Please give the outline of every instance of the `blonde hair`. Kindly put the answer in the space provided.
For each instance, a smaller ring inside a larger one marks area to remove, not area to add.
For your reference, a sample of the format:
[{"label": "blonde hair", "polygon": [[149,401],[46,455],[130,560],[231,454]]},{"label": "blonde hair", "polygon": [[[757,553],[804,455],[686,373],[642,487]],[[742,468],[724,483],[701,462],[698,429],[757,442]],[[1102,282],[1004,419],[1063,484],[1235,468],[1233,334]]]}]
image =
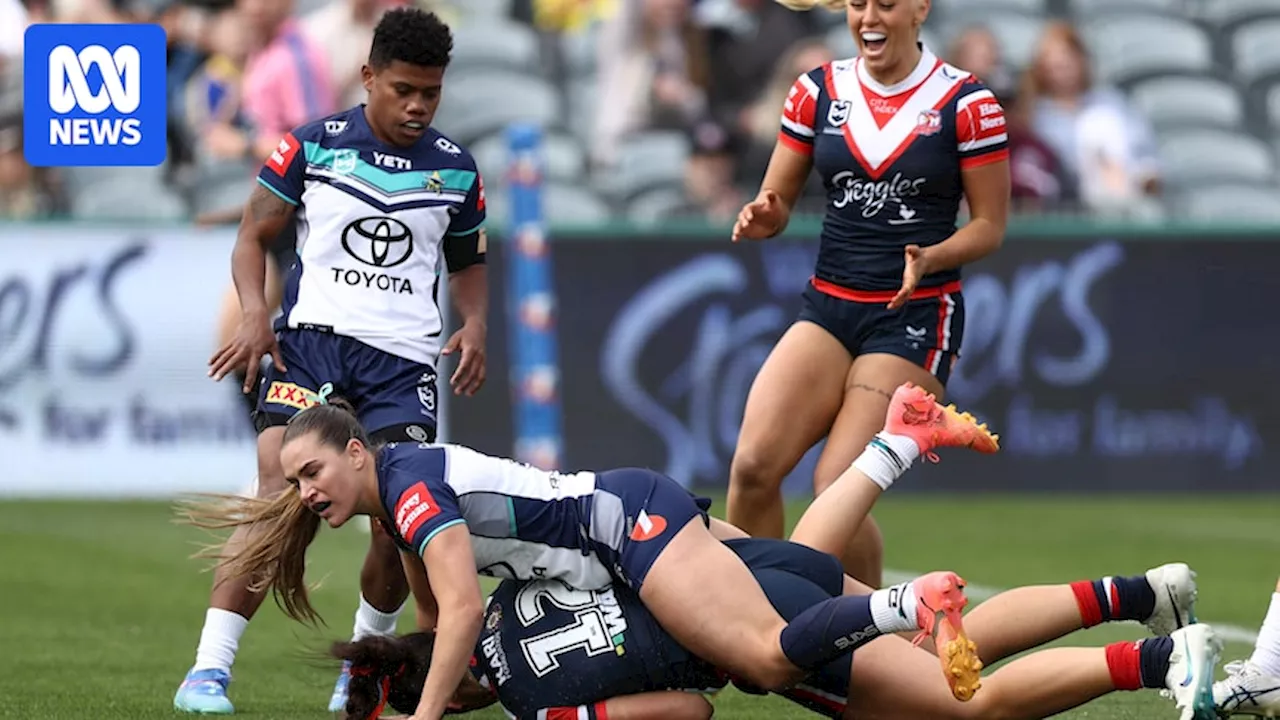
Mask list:
[{"label": "blonde hair", "polygon": [[301,623],[313,625],[323,624],[323,620],[311,604],[304,578],[307,549],[317,534],[321,518],[306,507],[296,488],[287,488],[271,498],[246,497],[226,495],[203,495],[201,500],[182,501],[178,508],[179,522],[212,531],[245,527],[248,535],[241,541],[205,546],[194,557],[218,560],[214,567],[224,575],[220,581],[247,576],[251,578],[249,589],[254,593],[270,589],[277,604],[288,617]]},{"label": "blonde hair", "polygon": [[791,10],[798,11],[809,11],[820,7],[835,12],[843,10],[846,4],[846,0],[774,0],[779,4]]}]

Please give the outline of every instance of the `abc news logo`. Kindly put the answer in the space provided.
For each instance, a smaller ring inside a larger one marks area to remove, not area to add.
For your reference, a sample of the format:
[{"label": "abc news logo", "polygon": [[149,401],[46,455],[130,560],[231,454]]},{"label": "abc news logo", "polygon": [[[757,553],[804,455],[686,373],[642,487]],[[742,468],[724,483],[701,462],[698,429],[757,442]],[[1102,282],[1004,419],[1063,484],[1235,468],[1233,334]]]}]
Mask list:
[{"label": "abc news logo", "polygon": [[24,154],[33,166],[128,166],[159,165],[164,161],[167,149],[166,36],[161,26],[145,24],[82,25],[73,24],[38,24],[28,27],[24,36]]},{"label": "abc news logo", "polygon": [[[59,117],[50,118],[49,139],[50,145],[120,145],[135,146],[142,141],[142,122],[134,117],[100,117],[109,107],[121,115],[129,115],[137,111],[141,103],[141,58],[138,49],[131,45],[122,45],[112,53],[100,45],[92,45],[77,51],[66,45],[58,45],[49,54],[49,106]],[[101,86],[97,92],[91,91],[86,73],[95,66],[101,74]],[[95,117],[65,117],[77,110]]]}]

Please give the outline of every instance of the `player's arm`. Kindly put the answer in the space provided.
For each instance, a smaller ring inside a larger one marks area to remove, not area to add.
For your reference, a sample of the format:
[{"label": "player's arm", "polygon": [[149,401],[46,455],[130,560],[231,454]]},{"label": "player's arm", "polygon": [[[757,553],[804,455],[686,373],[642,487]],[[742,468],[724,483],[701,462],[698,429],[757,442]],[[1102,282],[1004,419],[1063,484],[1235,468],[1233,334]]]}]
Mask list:
[{"label": "player's arm", "polygon": [[438,605],[431,589],[423,559],[417,554],[401,551],[401,560],[410,589],[415,602],[417,628],[421,631],[433,632],[438,622]]},{"label": "player's arm", "polygon": [[438,609],[434,648],[420,701],[415,714],[415,720],[436,720],[442,717],[450,700],[466,672],[481,630],[484,607],[468,530],[465,524],[457,523],[446,526],[429,539],[422,551],[423,560]]},{"label": "player's arm", "polygon": [[714,707],[702,695],[683,691],[658,691],[618,697],[590,705],[550,708],[523,716],[519,720],[606,720],[706,720],[712,717]]},{"label": "player's arm", "polygon": [[305,154],[301,152],[301,144],[293,133],[287,133],[270,153],[259,172],[253,191],[243,213],[232,258],[232,272],[242,310],[246,314],[269,316],[271,309],[267,306],[265,289],[266,273],[266,260],[270,246],[293,220],[302,195]]},{"label": "player's arm", "polygon": [[463,204],[453,218],[444,239],[444,254],[449,277],[449,290],[452,307],[461,319],[460,329],[450,338],[442,353],[448,355],[460,351],[461,355],[450,382],[456,393],[470,395],[481,388],[486,376],[487,313],[488,309],[487,237],[483,226],[486,216],[483,179],[478,172]]},{"label": "player's arm", "polygon": [[819,90],[810,73],[800,77],[793,85],[783,106],[779,134],[756,199],[743,208],[734,231],[735,240],[741,237],[760,239],[775,236],[785,230],[794,207],[804,189],[808,177],[813,167],[812,156],[816,130],[816,108]]},{"label": "player's arm", "polygon": [[955,268],[978,260],[996,251],[1003,242],[1009,215],[1011,187],[1007,131],[1003,109],[990,90],[982,89],[961,99],[957,107],[957,137],[963,189],[970,213],[970,221],[944,242],[921,250],[925,266],[924,274]]}]

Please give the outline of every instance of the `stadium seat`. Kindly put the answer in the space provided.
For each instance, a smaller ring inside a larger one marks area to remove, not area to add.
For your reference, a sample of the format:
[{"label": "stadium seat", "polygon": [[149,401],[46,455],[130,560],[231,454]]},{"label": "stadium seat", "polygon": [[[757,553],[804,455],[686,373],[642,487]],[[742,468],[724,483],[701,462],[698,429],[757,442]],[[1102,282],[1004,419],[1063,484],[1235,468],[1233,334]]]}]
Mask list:
[{"label": "stadium seat", "polygon": [[669,185],[646,191],[633,198],[626,207],[626,216],[628,220],[639,225],[652,226],[661,224],[675,213],[687,207],[688,201],[684,188],[679,185]]},{"label": "stadium seat", "polygon": [[1244,101],[1235,88],[1228,83],[1208,77],[1169,76],[1149,79],[1133,86],[1130,91],[1130,97],[1135,106],[1158,130],[1183,126],[1212,126],[1237,129],[1243,125],[1245,118]]},{"label": "stadium seat", "polygon": [[165,187],[157,184],[122,182],[117,180],[108,179],[78,188],[71,196],[71,214],[79,220],[120,220],[177,221],[189,218],[189,209],[181,198]]},{"label": "stadium seat", "polygon": [[[585,153],[576,137],[560,133],[552,133],[544,137],[543,150],[546,177],[550,180],[561,180],[575,182],[583,180],[586,166]],[[503,133],[481,139],[469,148],[480,170],[485,177],[494,179],[485,181],[487,185],[498,185],[506,171],[509,155],[507,140]]]},{"label": "stadium seat", "polygon": [[683,183],[690,147],[689,139],[683,134],[676,132],[651,132],[636,135],[628,139],[619,150],[619,166],[608,173],[602,184],[607,192],[620,199],[629,199],[643,191],[665,185]]},{"label": "stadium seat", "polygon": [[484,136],[503,130],[512,122],[535,122],[548,129],[560,126],[559,98],[556,90],[540,77],[509,72],[501,73],[490,72],[471,76],[460,82],[454,77],[451,91],[447,93],[433,122],[434,126],[456,141],[467,145]]},{"label": "stadium seat", "polygon": [[1243,81],[1247,83],[1267,75],[1280,72],[1280,17],[1247,23],[1241,26],[1231,36],[1231,53],[1236,74]]},{"label": "stadium seat", "polygon": [[592,75],[570,79],[566,85],[567,115],[565,121],[569,130],[585,144],[589,143],[595,127],[598,98],[598,76]]},{"label": "stadium seat", "polygon": [[1219,26],[1231,25],[1241,21],[1267,15],[1280,15],[1280,0],[1208,0],[1202,3],[1199,15],[1207,21]]},{"label": "stadium seat", "polygon": [[[491,68],[521,72],[539,72],[541,65],[538,36],[531,28],[515,22],[492,19],[486,19],[470,25],[462,25],[455,30],[454,47],[450,69],[469,72],[478,68]],[[458,86],[454,85],[454,92],[458,91]]]},{"label": "stadium seat", "polygon": [[216,182],[202,183],[198,184],[193,197],[194,210],[198,213],[207,212],[217,212],[243,206],[247,201],[255,186],[254,181],[250,175],[245,177],[228,177]]},{"label": "stadium seat", "polygon": [[[606,202],[590,190],[579,184],[550,182],[544,185],[542,195],[542,210],[544,222],[555,225],[585,225],[608,222],[612,214]],[[511,220],[510,194],[507,190],[498,189],[487,194],[487,227],[507,231]]]},{"label": "stadium seat", "polygon": [[1159,136],[1160,155],[1169,184],[1180,187],[1199,186],[1212,181],[1226,181],[1270,183],[1275,175],[1275,157],[1268,146],[1256,138],[1249,135],[1220,130],[1183,130],[1163,133]]},{"label": "stadium seat", "polygon": [[1237,184],[1216,184],[1205,187],[1191,188],[1180,195],[1177,206],[1184,218],[1204,221],[1247,223],[1280,223],[1280,187]]},{"label": "stadium seat", "polygon": [[599,35],[593,29],[561,34],[559,42],[569,76],[574,78],[594,75],[598,64],[598,52],[597,43]]},{"label": "stadium seat", "polygon": [[950,18],[957,14],[972,15],[994,15],[1010,12],[1032,15],[1044,15],[1048,14],[1052,0],[941,0],[934,3],[934,8],[943,19]]},{"label": "stadium seat", "polygon": [[1265,105],[1266,121],[1271,131],[1280,131],[1280,82],[1277,82],[1266,91],[1265,100]]},{"label": "stadium seat", "polygon": [[1186,17],[1197,4],[1192,0],[1070,0],[1069,9],[1073,15],[1083,20],[1087,20],[1100,14],[1141,12],[1158,13],[1182,17]]},{"label": "stadium seat", "polygon": [[1130,14],[1097,18],[1083,25],[1082,32],[1096,62],[1098,79],[1116,84],[1149,73],[1207,73],[1213,66],[1212,44],[1209,36],[1202,28],[1185,19],[1155,14]]}]

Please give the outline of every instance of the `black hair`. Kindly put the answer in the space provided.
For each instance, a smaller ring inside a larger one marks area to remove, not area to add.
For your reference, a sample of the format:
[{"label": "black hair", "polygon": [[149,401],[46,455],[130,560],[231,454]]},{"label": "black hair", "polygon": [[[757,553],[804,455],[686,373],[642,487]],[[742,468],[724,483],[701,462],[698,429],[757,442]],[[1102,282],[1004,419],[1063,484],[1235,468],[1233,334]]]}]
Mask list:
[{"label": "black hair", "polygon": [[446,68],[450,62],[453,43],[451,30],[436,14],[412,7],[390,9],[384,14],[375,29],[368,61],[369,66],[378,69],[385,68],[393,61],[399,61],[416,66]]},{"label": "black hair", "polygon": [[287,423],[282,444],[286,444],[297,438],[312,432],[317,433],[322,444],[332,447],[340,452],[346,448],[348,442],[353,439],[360,441],[365,447],[374,450],[367,433],[358,421],[353,407],[342,397],[329,397],[325,403],[313,406],[294,415]]},{"label": "black hair", "polygon": [[354,642],[334,642],[330,654],[335,658],[349,661],[351,665],[346,720],[371,720],[384,706],[384,702],[400,713],[413,714],[417,708],[430,664],[436,635],[428,632],[417,632],[401,636],[370,636]]}]

